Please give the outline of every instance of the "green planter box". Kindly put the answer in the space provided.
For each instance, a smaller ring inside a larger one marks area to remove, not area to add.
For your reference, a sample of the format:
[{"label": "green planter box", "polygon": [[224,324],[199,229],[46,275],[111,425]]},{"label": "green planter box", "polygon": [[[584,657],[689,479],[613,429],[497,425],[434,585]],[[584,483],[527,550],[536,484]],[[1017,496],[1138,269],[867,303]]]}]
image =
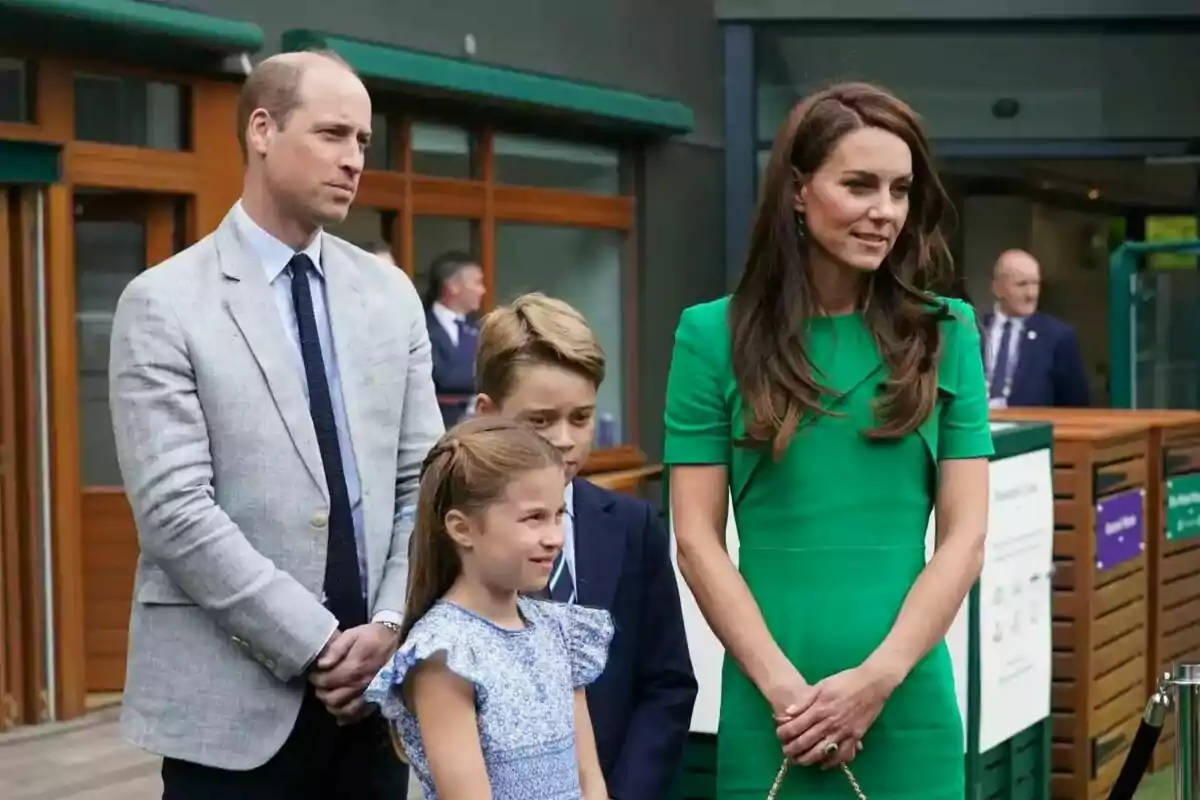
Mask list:
[{"label": "green planter box", "polygon": [[[992,429],[996,452],[992,460],[992,493],[988,557],[984,572],[946,639],[954,664],[965,728],[966,800],[1049,800],[1051,727],[1049,716],[1051,644],[1050,608],[1053,555],[1053,500],[1052,427],[1041,423],[993,423]],[[679,581],[694,665],[701,687],[691,733],[672,800],[716,800],[716,722],[722,655],[684,583]],[[736,530],[730,513],[729,543],[736,554]],[[927,538],[927,552],[932,552],[933,520]],[[669,510],[668,481],[664,483],[664,508]]]}]

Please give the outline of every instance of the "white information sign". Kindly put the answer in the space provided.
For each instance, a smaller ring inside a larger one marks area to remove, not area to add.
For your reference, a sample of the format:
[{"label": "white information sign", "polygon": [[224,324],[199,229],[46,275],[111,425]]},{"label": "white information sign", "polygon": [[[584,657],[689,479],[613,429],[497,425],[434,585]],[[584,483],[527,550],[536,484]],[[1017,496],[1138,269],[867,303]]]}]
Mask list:
[{"label": "white information sign", "polygon": [[[678,570],[674,528],[672,520],[670,531],[672,557],[678,582],[686,634],[698,688],[690,731],[700,733],[717,734],[721,693],[721,676],[724,658],[724,649],[702,615],[693,595]],[[739,544],[731,497],[726,526],[726,546],[733,563],[737,566]]]},{"label": "white information sign", "polygon": [[1051,612],[1054,530],[1053,468],[1050,450],[1044,449],[994,461],[991,468],[989,527],[984,566],[980,584],[980,752],[985,752],[1050,715],[1052,654],[1052,621]]},{"label": "white information sign", "polygon": [[[945,641],[951,659],[955,690],[963,726],[963,753],[967,752],[968,697],[969,677],[969,641],[970,621],[968,597],[961,605],[945,637]],[[925,541],[925,554],[927,563],[933,556],[936,540],[936,515],[931,514]]]}]

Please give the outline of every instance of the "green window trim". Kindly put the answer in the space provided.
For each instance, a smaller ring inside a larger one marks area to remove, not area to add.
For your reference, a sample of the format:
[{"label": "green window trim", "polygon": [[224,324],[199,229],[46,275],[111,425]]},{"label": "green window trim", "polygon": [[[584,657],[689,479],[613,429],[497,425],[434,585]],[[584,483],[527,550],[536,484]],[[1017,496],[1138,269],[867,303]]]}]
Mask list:
[{"label": "green window trim", "polygon": [[566,79],[337,36],[309,30],[289,30],[282,37],[283,50],[329,49],[341,56],[367,81],[385,82],[463,98],[467,100],[500,103],[569,114],[615,130],[630,130],[660,136],[682,135],[691,132],[696,125],[693,109],[677,101],[652,97],[623,90],[570,81]]},{"label": "green window trim", "polygon": [[1139,258],[1145,254],[1160,253],[1193,254],[1200,258],[1200,239],[1156,242],[1126,241],[1112,252],[1109,263],[1108,338],[1110,389],[1110,405],[1114,408],[1142,408],[1135,393],[1137,360],[1136,351],[1140,344],[1135,338],[1137,334],[1134,316],[1138,299],[1135,287]]},{"label": "green window trim", "polygon": [[157,3],[134,0],[0,0],[0,28],[7,30],[29,30],[32,41],[39,39],[37,24],[68,27],[79,35],[119,34],[124,38],[134,37],[167,40],[164,44],[185,46],[201,51],[226,54],[258,51],[264,43],[264,34],[259,26],[249,22],[227,19]]},{"label": "green window trim", "polygon": [[36,142],[0,140],[0,184],[51,184],[59,182],[61,175],[60,147],[56,145]]}]

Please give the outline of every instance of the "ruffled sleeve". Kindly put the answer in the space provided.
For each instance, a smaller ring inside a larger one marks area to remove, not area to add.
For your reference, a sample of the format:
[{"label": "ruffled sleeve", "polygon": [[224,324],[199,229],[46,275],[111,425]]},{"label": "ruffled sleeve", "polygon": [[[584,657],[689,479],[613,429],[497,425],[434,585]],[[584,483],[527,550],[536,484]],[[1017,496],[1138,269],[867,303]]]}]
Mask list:
[{"label": "ruffled sleeve", "polygon": [[553,609],[560,623],[569,658],[572,686],[577,689],[591,685],[603,672],[607,662],[609,647],[615,630],[610,613],[606,610],[569,604],[548,604]]},{"label": "ruffled sleeve", "polygon": [[364,693],[364,699],[379,706],[381,715],[388,720],[397,720],[405,709],[401,689],[408,674],[421,662],[433,659],[443,661],[450,671],[471,683],[475,691],[477,704],[483,702],[486,688],[479,662],[468,643],[460,641],[453,635],[447,636],[435,630],[422,629],[417,625],[391,659],[371,681]]}]

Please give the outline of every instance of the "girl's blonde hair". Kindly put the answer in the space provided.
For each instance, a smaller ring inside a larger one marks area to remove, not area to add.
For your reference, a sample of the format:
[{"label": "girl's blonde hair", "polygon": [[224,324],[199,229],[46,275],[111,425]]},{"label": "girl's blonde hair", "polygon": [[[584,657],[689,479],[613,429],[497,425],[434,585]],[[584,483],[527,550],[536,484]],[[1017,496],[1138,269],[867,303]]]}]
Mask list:
[{"label": "girl's blonde hair", "polygon": [[522,473],[548,467],[564,468],[561,453],[534,429],[524,422],[489,415],[464,421],[444,434],[427,456],[423,465],[411,550],[410,583],[401,636],[403,642],[411,629],[451,587],[460,574],[461,566],[458,552],[445,527],[446,516],[451,509],[473,514],[499,499],[513,480]]}]

